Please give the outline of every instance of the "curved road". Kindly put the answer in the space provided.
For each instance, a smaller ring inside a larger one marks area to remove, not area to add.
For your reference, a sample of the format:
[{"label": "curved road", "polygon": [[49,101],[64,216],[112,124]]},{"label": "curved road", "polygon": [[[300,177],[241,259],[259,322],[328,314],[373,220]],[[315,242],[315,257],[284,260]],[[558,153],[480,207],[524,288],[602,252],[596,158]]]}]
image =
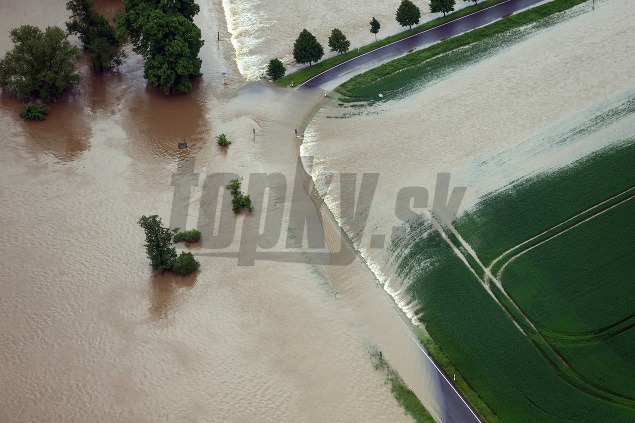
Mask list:
[{"label": "curved road", "polygon": [[389,61],[404,55],[410,50],[423,48],[442,40],[467,32],[495,21],[503,17],[545,1],[543,0],[508,0],[441,25],[392,43],[354,58],[321,73],[298,86],[305,87],[332,89],[354,76]]},{"label": "curved road", "polygon": [[[347,61],[335,67],[325,71],[297,87],[332,89],[354,76],[377,66],[406,54],[409,50],[423,48],[449,37],[455,36],[488,24],[516,12],[533,6],[545,0],[509,0],[493,6],[400,40]],[[443,423],[481,423],[481,420],[439,367],[434,363],[426,352],[421,348],[422,355],[421,359],[432,361],[437,370],[444,404],[444,418]]]}]

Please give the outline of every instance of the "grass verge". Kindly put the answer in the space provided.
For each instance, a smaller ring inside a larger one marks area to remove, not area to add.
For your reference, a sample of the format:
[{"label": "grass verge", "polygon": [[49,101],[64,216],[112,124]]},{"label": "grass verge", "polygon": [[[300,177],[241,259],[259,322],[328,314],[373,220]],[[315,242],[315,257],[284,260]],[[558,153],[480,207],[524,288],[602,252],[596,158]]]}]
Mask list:
[{"label": "grass verge", "polygon": [[346,61],[389,44],[451,21],[455,20],[467,15],[502,2],[507,0],[486,0],[475,5],[469,6],[452,13],[427,22],[413,28],[385,38],[355,49],[343,54],[326,59],[311,66],[304,68],[278,79],[276,83],[282,86],[298,85],[325,71]]},{"label": "grass verge", "polygon": [[371,360],[375,369],[382,372],[385,375],[386,383],[390,385],[392,394],[407,413],[411,415],[417,423],[434,423],[435,421],[416,396],[404,382],[396,371],[392,369],[379,351],[373,350],[371,353]]},{"label": "grass verge", "polygon": [[452,381],[455,386],[461,393],[476,412],[483,420],[489,423],[497,423],[501,421],[499,418],[468,382],[459,371],[437,343],[427,334],[422,330],[418,328],[415,330],[420,341],[435,362]]},{"label": "grass verge", "polygon": [[[587,1],[588,0],[556,0],[519,13],[466,33],[439,42],[427,48],[412,53],[384,64],[352,78],[338,87],[336,91],[345,96],[360,101],[366,101],[375,100],[377,93],[386,90],[392,90],[396,87],[404,86],[426,74],[427,69],[420,65],[433,58],[452,51],[509,31],[528,25],[547,17],[566,10]],[[403,74],[404,70],[414,67],[418,66],[416,71]]]}]

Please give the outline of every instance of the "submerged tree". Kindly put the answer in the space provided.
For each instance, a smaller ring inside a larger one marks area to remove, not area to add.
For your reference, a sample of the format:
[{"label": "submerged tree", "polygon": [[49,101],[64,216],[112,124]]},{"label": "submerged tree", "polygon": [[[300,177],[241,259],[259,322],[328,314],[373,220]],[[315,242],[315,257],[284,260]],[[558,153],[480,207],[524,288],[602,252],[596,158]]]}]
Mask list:
[{"label": "submerged tree", "polygon": [[375,35],[375,39],[377,42],[377,33],[378,33],[380,28],[380,24],[378,20],[377,21],[375,17],[373,17],[370,23],[370,32]]},{"label": "submerged tree", "polygon": [[151,262],[152,268],[157,271],[163,271],[172,269],[174,263],[177,257],[176,251],[172,244],[174,235],[178,231],[175,229],[170,229],[163,226],[160,218],[156,215],[150,216],[142,216],[137,223],[144,229],[146,238],[146,244],[145,244],[147,255]]},{"label": "submerged tree", "polygon": [[331,51],[335,51],[341,54],[347,51],[350,46],[350,42],[342,32],[342,31],[336,28],[332,30],[332,32],[328,40],[328,44],[331,50]]},{"label": "submerged tree", "polygon": [[317,40],[314,35],[305,29],[304,28],[294,44],[293,55],[295,60],[300,64],[307,63],[311,66],[312,62],[317,62],[323,57],[324,51],[322,45]]},{"label": "submerged tree", "polygon": [[199,12],[199,6],[192,0],[155,1],[151,0],[124,0],[125,11],[117,16],[117,25],[129,35],[133,45],[133,50],[145,58],[144,71],[144,76],[152,86],[159,88],[165,93],[189,93],[192,88],[191,78],[199,76],[202,62],[198,55],[204,42],[201,37],[201,31],[193,22],[193,17]]},{"label": "submerged tree", "polygon": [[63,94],[65,90],[79,83],[81,77],[74,66],[80,55],[79,49],[71,45],[67,38],[67,34],[60,27],[48,27],[44,32],[34,26],[26,25],[11,31],[11,39],[16,46],[0,61],[0,87],[6,87],[20,99],[23,100],[29,97],[36,97],[49,101]]},{"label": "submerged tree", "polygon": [[267,75],[274,81],[284,76],[286,69],[283,64],[279,59],[275,58],[270,61],[267,68]]},{"label": "submerged tree", "polygon": [[96,12],[94,8],[94,0],[73,0],[66,3],[66,7],[71,13],[71,20],[66,25],[68,32],[77,34],[84,46],[89,52],[89,58],[92,64],[94,70],[100,72],[121,65],[122,61],[125,56],[125,52],[118,50],[121,45],[121,41],[116,32],[105,17]]},{"label": "submerged tree", "polygon": [[448,13],[454,10],[455,0],[430,0],[430,11],[433,13],[442,12],[444,16]]},{"label": "submerged tree", "polygon": [[407,26],[411,29],[413,24],[414,25],[418,24],[420,19],[421,15],[420,9],[413,3],[409,0],[402,0],[402,1],[396,12],[396,19],[398,23],[402,26]]}]

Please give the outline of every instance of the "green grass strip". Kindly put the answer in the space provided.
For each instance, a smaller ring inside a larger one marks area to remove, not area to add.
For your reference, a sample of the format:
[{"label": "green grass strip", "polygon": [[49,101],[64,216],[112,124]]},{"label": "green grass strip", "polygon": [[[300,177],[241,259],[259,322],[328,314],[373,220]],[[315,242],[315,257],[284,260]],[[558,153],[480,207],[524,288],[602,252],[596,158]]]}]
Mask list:
[{"label": "green grass strip", "polygon": [[418,339],[435,362],[452,381],[452,382],[465,398],[470,405],[483,420],[489,423],[497,423],[501,421],[500,419],[463,376],[448,357],[437,343],[427,334],[421,330],[417,330]]},{"label": "green grass strip", "polygon": [[413,28],[349,51],[349,52],[326,59],[309,67],[298,70],[277,80],[276,83],[282,86],[288,86],[292,83],[296,86],[303,83],[317,75],[346,61],[400,40],[425,31],[494,5],[507,0],[486,0],[475,5],[469,6],[452,13],[427,22]]},{"label": "green grass strip", "polygon": [[[339,86],[336,90],[343,95],[359,100],[374,100],[378,92],[382,92],[382,80],[394,76],[402,70],[419,65],[432,58],[511,30],[522,27],[547,17],[566,10],[588,0],[555,0],[549,3],[544,4],[508,17],[469,32],[441,41],[427,48],[409,54],[389,62],[356,76]],[[413,77],[411,73],[408,78],[404,78],[401,85],[407,85]],[[425,75],[426,69],[422,67],[419,73]],[[368,89],[372,83],[372,90]]]},{"label": "green grass strip", "polygon": [[417,397],[404,382],[399,375],[387,362],[379,351],[375,350],[371,352],[371,360],[375,369],[383,372],[386,378],[386,383],[390,385],[392,394],[405,411],[412,416],[417,423],[434,423],[435,421]]}]

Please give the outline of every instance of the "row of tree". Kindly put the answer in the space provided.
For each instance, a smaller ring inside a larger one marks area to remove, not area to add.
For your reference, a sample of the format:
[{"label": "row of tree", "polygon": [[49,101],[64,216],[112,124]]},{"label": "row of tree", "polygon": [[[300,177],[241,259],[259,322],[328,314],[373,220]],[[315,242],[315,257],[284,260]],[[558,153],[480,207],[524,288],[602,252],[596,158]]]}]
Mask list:
[{"label": "row of tree", "polygon": [[69,42],[68,34],[76,34],[86,51],[95,72],[106,71],[121,65],[126,55],[120,48],[128,39],[132,44],[133,50],[144,58],[144,76],[150,84],[166,93],[188,93],[192,88],[191,79],[199,75],[202,62],[198,56],[203,43],[200,30],[193,22],[193,18],[200,10],[194,0],[123,0],[124,10],[116,15],[116,26],[112,26],[107,19],[95,10],[94,0],[70,0],[66,6],[71,13],[66,32],[58,27],[48,27],[43,31],[33,26],[27,25],[11,30],[11,37],[14,47],[0,62],[0,87],[6,87],[20,99],[34,98],[49,101],[62,95],[65,90],[79,83],[80,77],[76,64],[80,57],[80,50]]},{"label": "row of tree", "polygon": [[[320,60],[324,54],[324,50],[321,44],[317,40],[315,36],[304,28],[294,44],[293,52],[293,56],[296,62],[302,64],[308,63],[309,65]],[[421,11],[411,0],[402,0],[396,12],[396,20],[402,26],[407,26],[411,29],[413,25],[419,24],[421,16]],[[350,42],[340,29],[334,28],[331,33],[328,40],[328,44],[331,50],[340,54],[345,53],[350,48]],[[454,10],[455,0],[431,0],[429,6],[432,13],[443,13],[444,16],[448,13]],[[267,68],[267,75],[274,80],[281,78],[285,74],[286,69],[281,61],[277,58],[271,60]],[[375,41],[381,25],[374,16],[370,23],[370,32],[375,35]],[[477,3],[479,0],[465,0],[463,1]]]}]

